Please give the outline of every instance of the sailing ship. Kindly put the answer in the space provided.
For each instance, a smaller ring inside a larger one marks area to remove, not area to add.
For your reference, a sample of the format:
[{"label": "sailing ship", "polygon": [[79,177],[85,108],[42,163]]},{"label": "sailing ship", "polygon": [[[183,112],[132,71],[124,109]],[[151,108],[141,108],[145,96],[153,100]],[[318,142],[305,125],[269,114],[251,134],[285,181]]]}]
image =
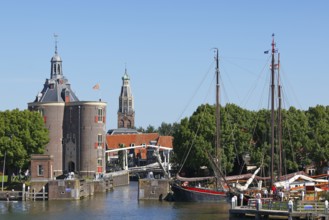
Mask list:
[{"label": "sailing ship", "polygon": [[[220,123],[219,88],[219,66],[218,49],[215,47],[216,57],[215,55],[216,65],[216,148],[215,146],[216,155],[215,159],[209,152],[206,152],[215,175],[212,177],[205,177],[185,178],[178,175],[176,177],[176,181],[172,185],[175,200],[182,201],[220,201],[227,200],[236,194],[238,196],[248,190],[249,186],[256,176],[260,169],[259,167],[249,178],[244,185],[236,184],[234,187],[227,183],[227,177],[231,182],[235,180],[239,180],[237,176],[225,177],[221,171],[219,154],[220,150],[220,131],[219,133]],[[275,65],[274,56],[276,52],[274,38],[273,34],[272,47],[272,81],[271,85],[272,93],[272,112],[271,116],[272,132],[272,146],[271,153],[272,157],[271,172],[271,178],[262,178],[270,180],[272,186],[274,182],[273,171],[274,164],[273,160],[274,152],[274,98],[275,85],[274,69],[280,64]],[[215,186],[211,188],[206,187],[202,187],[202,184],[198,184],[196,183],[208,182],[215,182]],[[281,107],[280,85],[278,85],[279,97],[279,110]],[[279,111],[279,116],[281,118],[280,109]],[[278,171],[281,173],[281,166]],[[281,153],[280,155],[280,164],[281,162]],[[278,121],[282,120],[279,117]],[[279,135],[282,133],[279,130]],[[245,194],[245,199],[248,199]],[[280,146],[281,148],[281,141]]]},{"label": "sailing ship", "polygon": [[[216,158],[212,157],[209,152],[207,152],[209,160],[215,174],[215,176],[207,177],[184,178],[177,175],[176,180],[172,185],[172,190],[174,193],[174,197],[176,201],[191,201],[195,202],[204,201],[220,201],[227,200],[231,197],[232,191],[230,187],[226,182],[225,177],[221,171],[220,166],[220,158],[218,157],[220,149],[219,130],[220,124],[219,91],[219,65],[218,50],[219,49],[215,48],[216,74]],[[205,182],[211,182],[216,184],[211,188],[205,187],[203,186]]]}]

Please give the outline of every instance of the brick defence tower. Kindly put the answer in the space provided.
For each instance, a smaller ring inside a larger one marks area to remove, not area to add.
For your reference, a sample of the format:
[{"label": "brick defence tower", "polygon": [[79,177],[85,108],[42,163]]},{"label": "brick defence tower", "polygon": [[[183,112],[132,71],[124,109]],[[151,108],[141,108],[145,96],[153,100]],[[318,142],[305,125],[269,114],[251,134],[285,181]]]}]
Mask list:
[{"label": "brick defence tower", "polygon": [[47,79],[42,90],[35,99],[34,102],[28,103],[29,110],[40,112],[44,119],[45,126],[49,129],[50,141],[46,147],[45,152],[46,155],[52,155],[53,159],[53,165],[52,172],[55,177],[62,174],[66,171],[75,172],[83,176],[92,176],[96,173],[103,173],[105,170],[105,139],[106,129],[105,125],[106,115],[106,103],[99,101],[80,101],[71,89],[69,82],[63,75],[62,60],[57,51],[57,40],[55,46],[55,54],[51,59],[51,69],[50,78]]}]

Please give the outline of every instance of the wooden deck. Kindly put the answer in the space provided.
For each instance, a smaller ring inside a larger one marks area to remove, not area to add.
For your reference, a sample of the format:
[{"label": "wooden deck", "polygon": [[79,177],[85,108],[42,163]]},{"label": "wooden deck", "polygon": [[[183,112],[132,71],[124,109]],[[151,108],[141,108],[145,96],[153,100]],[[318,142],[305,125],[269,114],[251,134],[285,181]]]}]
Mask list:
[{"label": "wooden deck", "polygon": [[304,201],[300,201],[293,205],[293,209],[289,210],[287,202],[274,202],[270,199],[261,199],[262,203],[260,205],[256,199],[251,199],[246,206],[237,206],[237,204],[232,201],[232,208],[229,210],[230,216],[241,216],[239,217],[248,216],[254,216],[255,219],[287,219],[291,220],[298,219],[320,219],[329,220],[328,208],[325,207],[325,202]]}]

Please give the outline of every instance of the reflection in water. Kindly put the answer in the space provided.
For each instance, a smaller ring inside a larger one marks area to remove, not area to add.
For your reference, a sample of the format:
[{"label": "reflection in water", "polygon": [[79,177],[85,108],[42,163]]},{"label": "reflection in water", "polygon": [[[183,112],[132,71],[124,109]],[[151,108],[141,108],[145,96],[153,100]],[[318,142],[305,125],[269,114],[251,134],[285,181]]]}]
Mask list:
[{"label": "reflection in water", "polygon": [[179,220],[202,219],[218,219],[222,220],[229,219],[228,212],[229,204],[224,202],[220,203],[192,203],[157,201],[137,201],[138,187],[137,182],[131,182],[130,186],[114,188],[114,191],[106,193],[98,193],[91,197],[76,201],[57,201],[15,202],[9,202],[4,201],[0,202],[0,219],[22,219],[27,220],[31,219],[36,220],[42,219],[51,220],[55,220],[77,219],[81,220],[88,219],[96,220],[101,219],[159,219],[175,219]]}]

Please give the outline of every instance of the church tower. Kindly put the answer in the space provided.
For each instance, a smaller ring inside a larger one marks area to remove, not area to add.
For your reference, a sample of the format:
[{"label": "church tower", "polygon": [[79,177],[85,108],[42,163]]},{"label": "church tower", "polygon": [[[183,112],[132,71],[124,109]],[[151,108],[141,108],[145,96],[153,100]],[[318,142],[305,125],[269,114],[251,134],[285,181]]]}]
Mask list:
[{"label": "church tower", "polygon": [[127,73],[127,69],[125,69],[125,73],[123,77],[122,78],[122,83],[121,92],[119,98],[118,122],[118,128],[134,128],[135,126],[135,122],[134,124],[135,119],[134,102],[130,86],[130,79]]}]

